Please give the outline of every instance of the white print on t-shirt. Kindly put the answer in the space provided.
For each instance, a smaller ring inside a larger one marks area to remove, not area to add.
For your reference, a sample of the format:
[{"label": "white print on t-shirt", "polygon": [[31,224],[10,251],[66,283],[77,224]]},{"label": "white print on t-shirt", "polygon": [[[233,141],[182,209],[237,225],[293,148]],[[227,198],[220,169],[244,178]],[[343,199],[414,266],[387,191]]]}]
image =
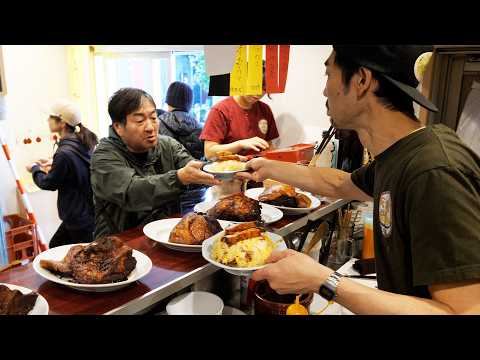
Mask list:
[{"label": "white print on t-shirt", "polygon": [[268,131],[268,124],[267,120],[263,119],[262,119],[258,122],[258,126],[262,134],[266,135]]},{"label": "white print on t-shirt", "polygon": [[382,192],[379,201],[379,220],[383,236],[386,238],[390,237],[392,229],[392,202],[391,195],[390,191]]}]

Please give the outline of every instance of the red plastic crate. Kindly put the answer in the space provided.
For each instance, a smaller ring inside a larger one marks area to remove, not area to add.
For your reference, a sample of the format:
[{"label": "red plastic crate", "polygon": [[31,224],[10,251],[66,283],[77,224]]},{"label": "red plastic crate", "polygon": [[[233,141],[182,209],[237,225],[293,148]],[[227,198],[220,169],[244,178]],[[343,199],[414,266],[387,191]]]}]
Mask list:
[{"label": "red plastic crate", "polygon": [[9,263],[10,263],[16,260],[23,260],[27,259],[32,261],[38,253],[36,225],[29,220],[21,217],[17,214],[10,215],[4,216],[4,220],[7,226],[6,233],[5,231],[8,259]]},{"label": "red plastic crate", "polygon": [[279,149],[268,151],[263,152],[259,155],[269,159],[282,161],[296,163],[308,163],[312,159],[314,152],[314,145],[310,144],[296,144],[287,148]]}]

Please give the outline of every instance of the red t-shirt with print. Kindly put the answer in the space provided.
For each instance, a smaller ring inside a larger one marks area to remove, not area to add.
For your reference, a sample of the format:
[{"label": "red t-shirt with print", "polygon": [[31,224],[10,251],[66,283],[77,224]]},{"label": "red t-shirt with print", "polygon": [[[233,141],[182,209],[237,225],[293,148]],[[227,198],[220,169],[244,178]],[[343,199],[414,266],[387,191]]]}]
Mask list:
[{"label": "red t-shirt with print", "polygon": [[[228,98],[218,103],[212,107],[209,113],[202,132],[199,139],[203,140],[212,141],[221,144],[228,144],[236,141],[255,137],[259,137],[267,141],[270,141],[279,137],[279,135],[271,109],[268,105],[260,101],[256,102],[251,109],[246,110],[241,108],[232,97]],[[250,151],[243,151],[239,154],[246,155],[254,153],[251,149]]]}]

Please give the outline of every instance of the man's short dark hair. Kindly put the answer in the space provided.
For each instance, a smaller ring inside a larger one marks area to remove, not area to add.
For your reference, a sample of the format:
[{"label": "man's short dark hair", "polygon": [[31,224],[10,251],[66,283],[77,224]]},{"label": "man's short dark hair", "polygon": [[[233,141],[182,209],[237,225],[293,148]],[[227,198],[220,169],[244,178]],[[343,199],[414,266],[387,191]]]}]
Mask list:
[{"label": "man's short dark hair", "polygon": [[133,112],[138,109],[141,105],[143,98],[145,98],[153,104],[156,109],[156,105],[151,95],[143,90],[135,88],[122,88],[115,92],[109,101],[108,106],[108,111],[112,121],[112,123],[118,122],[124,125],[126,124],[126,117]]},{"label": "man's short dark hair", "polygon": [[[379,99],[380,103],[388,109],[394,111],[399,111],[415,121],[419,121],[415,115],[412,99],[397,87],[387,80],[376,71],[370,69],[374,78],[378,81],[378,87],[374,93]],[[335,64],[342,70],[342,81],[348,92],[351,79],[354,74],[358,72],[361,66],[346,56],[340,51],[335,51]]]}]

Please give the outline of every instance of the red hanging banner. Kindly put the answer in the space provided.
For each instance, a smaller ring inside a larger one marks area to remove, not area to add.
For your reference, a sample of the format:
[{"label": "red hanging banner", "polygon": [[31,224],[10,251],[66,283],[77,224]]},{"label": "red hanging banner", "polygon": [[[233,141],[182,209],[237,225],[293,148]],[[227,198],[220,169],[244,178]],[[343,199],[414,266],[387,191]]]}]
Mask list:
[{"label": "red hanging banner", "polygon": [[278,89],[278,45],[266,45],[266,64],[265,69],[266,93],[276,93]]},{"label": "red hanging banner", "polygon": [[289,58],[290,45],[266,45],[266,67],[265,69],[266,93],[283,93],[285,90],[288,72]]},{"label": "red hanging banner", "polygon": [[282,93],[285,92],[285,88],[287,79],[289,61],[289,57],[290,45],[280,45],[279,66],[279,73],[278,92]]}]

